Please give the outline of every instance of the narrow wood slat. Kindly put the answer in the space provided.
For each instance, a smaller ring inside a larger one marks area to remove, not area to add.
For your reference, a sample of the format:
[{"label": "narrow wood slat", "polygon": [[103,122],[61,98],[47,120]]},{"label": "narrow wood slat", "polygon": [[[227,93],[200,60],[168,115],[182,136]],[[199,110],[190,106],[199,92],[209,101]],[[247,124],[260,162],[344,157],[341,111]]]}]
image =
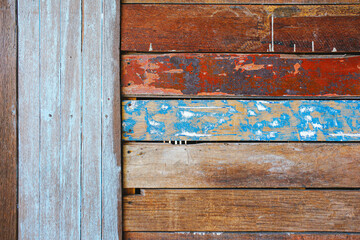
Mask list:
[{"label": "narrow wood slat", "polygon": [[326,240],[356,240],[360,239],[360,234],[338,233],[256,233],[222,232],[124,232],[124,239],[127,240],[141,239],[144,240],[166,240],[170,239],[175,240],[182,240],[186,239],[191,240],[211,240],[215,239],[220,240],[236,240],[240,239],[245,240],[254,240],[252,239],[261,240]]},{"label": "narrow wood slat", "polygon": [[17,47],[16,24],[16,1],[12,0],[7,0],[0,3],[0,81],[0,96],[1,100],[0,105],[0,167],[1,170],[0,175],[0,239],[4,239],[13,240],[17,239]]},{"label": "narrow wood slat", "polygon": [[147,3],[156,4],[160,3],[175,4],[349,4],[353,3],[355,4],[360,2],[357,0],[301,0],[121,0],[122,3]]},{"label": "narrow wood slat", "polygon": [[360,141],[360,124],[359,120],[360,110],[360,101],[344,100],[322,101],[317,100],[309,101],[297,100],[275,101],[233,100],[125,100],[123,104],[123,139],[129,141],[150,140],[148,141],[187,140],[228,141],[232,140],[241,141],[322,141]]},{"label": "narrow wood slat", "polygon": [[165,96],[214,96],[218,97],[225,96],[305,96],[360,96],[360,86],[359,82],[360,76],[359,68],[360,56],[341,56],[335,55],[327,56],[270,55],[246,54],[157,54],[155,55],[123,55],[122,60],[122,92],[126,97],[139,96],[151,97],[156,95]]},{"label": "narrow wood slat", "polygon": [[40,183],[39,187],[40,197],[40,217],[39,221],[40,229],[40,239],[50,239],[60,237],[60,177],[60,151],[61,147],[60,136],[60,108],[61,104],[60,93],[60,28],[60,2],[55,0],[40,2],[40,16],[39,20],[40,28],[40,60],[40,103],[34,103],[40,105],[40,155],[39,161],[40,173]]},{"label": "narrow wood slat", "polygon": [[123,211],[124,215],[124,231],[301,231],[360,232],[360,192],[356,191],[278,190],[155,190],[142,190],[142,195],[129,195],[124,197]]},{"label": "narrow wood slat", "polygon": [[82,99],[83,103],[82,108],[82,155],[81,178],[81,239],[101,239],[102,220],[101,216],[102,208],[102,199],[101,192],[102,186],[101,182],[102,150],[102,72],[102,19],[103,17],[101,1],[82,1],[82,29],[83,33],[82,42],[82,65],[83,69],[82,84],[83,88]]},{"label": "narrow wood slat", "polygon": [[270,188],[287,187],[338,188],[360,188],[360,144],[288,143],[281,144],[277,143],[217,143],[182,145],[161,144],[157,143],[129,143],[124,145],[124,156],[123,160],[124,174],[123,178],[124,188]]},{"label": "narrow wood slat", "polygon": [[184,51],[191,52],[312,52],[358,52],[360,43],[360,5],[296,5],[288,6],[266,5],[209,5],[127,4],[122,8],[122,20],[121,47],[122,51],[163,52],[180,52]]},{"label": "narrow wood slat", "polygon": [[39,70],[40,66],[39,57],[40,46],[39,7],[40,2],[36,1],[18,0],[18,37],[19,41],[18,46],[18,68],[19,122],[19,193],[18,239],[40,239],[39,225],[40,209],[40,194],[39,190],[40,178],[39,172],[40,142],[39,134],[40,130],[40,108],[39,104],[40,98],[39,94],[40,86],[40,79]]},{"label": "narrow wood slat", "polygon": [[103,3],[103,13],[104,13],[102,42],[103,50],[102,73],[103,82],[102,95],[102,137],[102,197],[102,239],[113,239],[115,240],[122,239],[122,219],[121,208],[122,204],[121,177],[121,113],[120,90],[120,45],[120,2],[117,0],[105,0]]},{"label": "narrow wood slat", "polygon": [[58,239],[66,240],[69,239],[80,239],[81,233],[80,219],[81,205],[81,184],[80,180],[81,173],[80,169],[81,163],[81,98],[82,85],[81,80],[82,76],[81,67],[81,2],[77,0],[61,0],[60,18],[60,26],[61,56],[59,60],[61,65],[61,72],[60,76],[61,80],[60,91],[61,104],[60,111],[61,111],[60,122],[60,142],[61,146],[60,153],[60,168],[59,172],[60,176],[59,182],[60,186],[60,222]]}]

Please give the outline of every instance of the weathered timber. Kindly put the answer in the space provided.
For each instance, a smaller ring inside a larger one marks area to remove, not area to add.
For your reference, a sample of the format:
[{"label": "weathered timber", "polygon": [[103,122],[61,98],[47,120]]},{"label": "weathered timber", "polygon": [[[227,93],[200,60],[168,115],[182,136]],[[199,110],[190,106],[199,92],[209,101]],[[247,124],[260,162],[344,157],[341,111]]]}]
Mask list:
[{"label": "weathered timber", "polygon": [[359,68],[360,56],[314,56],[285,55],[233,54],[183,54],[130,55],[122,56],[122,94],[127,97],[138,96],[150,97],[155,95],[164,96],[214,96],[218,97],[225,96],[264,96],[268,97],[289,96],[360,96],[360,75]]},{"label": "weathered timber", "polygon": [[245,100],[125,100],[123,104],[123,139],[129,141],[139,141],[143,140],[156,141],[178,140],[239,141],[360,141],[360,124],[359,120],[360,108],[360,102],[353,100],[334,100],[330,101],[308,100],[265,101]]},{"label": "weathered timber", "polygon": [[166,240],[170,239],[175,240],[211,240],[215,239],[220,240],[239,240],[237,239],[246,240],[288,240],[360,240],[360,234],[338,233],[252,233],[230,232],[124,232],[124,239],[127,240],[139,239],[146,240]]},{"label": "weathered timber", "polygon": [[0,105],[0,181],[0,239],[14,240],[17,239],[17,50],[16,17],[16,1],[12,0],[5,0],[0,3],[0,81],[0,96],[1,100]]},{"label": "weathered timber", "polygon": [[198,190],[166,190],[148,189],[142,190],[142,194],[130,195],[125,196],[123,200],[124,231],[318,231],[341,232],[360,232],[360,191],[335,191],[327,190],[323,191],[313,190]]},{"label": "weathered timber", "polygon": [[123,148],[124,152],[123,164],[124,170],[123,180],[124,188],[273,188],[284,187],[329,188],[360,188],[360,144],[320,143],[216,143],[180,145],[153,143],[126,143]]},{"label": "weathered timber", "polygon": [[121,36],[121,47],[122,51],[161,52],[283,52],[322,52],[326,53],[333,52],[358,52],[360,44],[360,5],[293,5],[289,6],[267,5],[194,5],[146,4],[125,4],[122,9]]}]

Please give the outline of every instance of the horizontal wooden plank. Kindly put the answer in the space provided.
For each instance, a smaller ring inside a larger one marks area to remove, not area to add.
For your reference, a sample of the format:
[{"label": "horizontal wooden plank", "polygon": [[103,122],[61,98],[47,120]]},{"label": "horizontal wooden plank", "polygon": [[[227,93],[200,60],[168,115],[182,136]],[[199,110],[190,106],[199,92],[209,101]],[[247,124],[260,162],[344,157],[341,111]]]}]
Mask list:
[{"label": "horizontal wooden plank", "polygon": [[182,240],[186,239],[191,240],[211,240],[215,239],[220,240],[239,240],[237,239],[246,240],[310,240],[360,240],[360,234],[338,233],[296,233],[252,233],[230,232],[124,232],[124,240],[138,239],[147,240],[166,240],[170,239],[175,240]]},{"label": "horizontal wooden plank", "polygon": [[124,197],[123,211],[124,215],[124,231],[130,231],[295,231],[299,231],[360,232],[360,191],[330,191],[308,190],[190,190],[154,190],[142,190],[142,195],[129,195]]},{"label": "horizontal wooden plank", "polygon": [[132,55],[122,55],[122,92],[124,96],[152,96],[156,95],[179,96],[259,96],[360,96],[360,56],[341,56],[337,55],[327,56],[271,55],[247,54],[183,54]]},{"label": "horizontal wooden plank", "polygon": [[178,4],[354,4],[359,3],[359,1],[357,0],[122,0],[122,3],[148,3],[155,4],[159,3]]},{"label": "horizontal wooden plank", "polygon": [[350,52],[358,52],[360,44],[360,5],[293,5],[289,6],[267,5],[199,5],[143,4],[125,4],[122,9],[121,34],[121,50],[125,51],[158,52],[261,52]]},{"label": "horizontal wooden plank", "polygon": [[123,167],[124,171],[123,182],[125,188],[273,188],[284,187],[329,188],[360,188],[360,144],[292,143],[219,143],[179,145],[153,143],[126,143],[124,147]]},{"label": "horizontal wooden plank", "polygon": [[360,141],[360,101],[351,100],[313,101],[296,100],[276,101],[232,100],[125,100],[123,104],[123,139],[129,141],[139,141],[143,140],[154,141],[181,140],[232,141],[340,141]]}]

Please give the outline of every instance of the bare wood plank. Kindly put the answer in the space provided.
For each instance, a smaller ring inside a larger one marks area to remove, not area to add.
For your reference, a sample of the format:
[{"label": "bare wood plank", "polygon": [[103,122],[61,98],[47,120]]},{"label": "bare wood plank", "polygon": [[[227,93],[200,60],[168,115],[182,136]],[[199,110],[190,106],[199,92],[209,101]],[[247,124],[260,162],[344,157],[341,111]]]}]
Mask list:
[{"label": "bare wood plank", "polygon": [[61,50],[60,54],[61,72],[60,76],[61,80],[60,91],[61,105],[60,109],[61,113],[60,120],[61,131],[60,136],[61,147],[60,152],[60,167],[59,171],[60,177],[59,181],[60,187],[60,224],[59,228],[60,234],[58,239],[80,239],[80,176],[81,124],[81,90],[82,86],[81,81],[81,2],[76,0],[62,0],[60,12],[61,16],[60,31]]},{"label": "bare wood plank", "polygon": [[83,1],[82,11],[83,21],[82,57],[83,75],[83,91],[82,98],[83,104],[82,109],[83,113],[82,128],[82,156],[81,179],[81,239],[101,239],[101,232],[102,224],[101,213],[102,209],[101,184],[101,171],[102,151],[101,147],[102,123],[102,73],[101,69],[102,61],[102,5],[101,1],[91,2],[87,1]]},{"label": "bare wood plank", "polygon": [[183,145],[140,143],[126,143],[124,147],[124,156],[123,161],[124,173],[123,180],[124,188],[276,188],[281,187],[332,188],[360,188],[360,144],[334,144],[315,143],[311,144],[301,143],[240,143],[218,143]]},{"label": "bare wood plank", "polygon": [[125,4],[122,10],[122,30],[121,47],[123,51],[169,52],[173,51],[180,52],[265,52],[269,51],[274,52],[358,52],[360,43],[360,29],[356,26],[360,25],[360,5],[298,5],[288,6],[266,5],[179,5],[159,4],[155,5],[133,4]]},{"label": "bare wood plank", "polygon": [[0,163],[1,167],[0,180],[0,239],[6,239],[13,240],[17,239],[17,150],[17,57],[16,14],[16,2],[13,0],[5,0],[0,3],[0,62],[0,97],[2,100],[0,103],[0,157],[1,155]]},{"label": "bare wood plank", "polygon": [[122,0],[122,3],[146,3],[157,4],[161,3],[174,4],[353,4],[357,4],[360,2],[357,0]]},{"label": "bare wood plank", "polygon": [[103,86],[103,101],[102,106],[103,110],[102,117],[102,206],[102,239],[122,239],[122,206],[121,173],[121,119],[120,84],[120,68],[119,70],[120,61],[120,2],[116,0],[105,0],[103,8],[104,10],[103,36],[103,60],[102,64]]},{"label": "bare wood plank", "polygon": [[344,100],[323,101],[315,100],[311,101],[297,100],[275,101],[233,100],[125,100],[123,104],[123,130],[122,139],[128,141],[140,141],[144,140],[155,141],[180,140],[237,141],[360,141],[360,125],[358,119],[360,112],[360,101]]},{"label": "bare wood plank", "polygon": [[124,239],[129,240],[133,239],[152,240],[168,240],[166,239],[181,240],[185,239],[194,240],[210,240],[214,239],[221,240],[235,240],[239,239],[246,240],[254,240],[252,239],[261,240],[325,240],[356,240],[360,239],[360,234],[342,233],[277,233],[252,233],[230,232],[124,232]]},{"label": "bare wood plank", "polygon": [[337,55],[321,56],[277,55],[241,54],[187,54],[122,55],[122,75],[121,82],[123,95],[127,97],[140,96],[148,97],[157,95],[164,96],[214,96],[218,97],[225,96],[269,96],[273,97],[278,96],[360,96],[360,86],[359,81],[360,75],[358,67],[360,60],[360,56],[341,56]]},{"label": "bare wood plank", "polygon": [[19,42],[18,64],[19,104],[19,217],[19,239],[40,239],[40,191],[39,193],[40,175],[39,161],[40,155],[40,140],[39,136],[40,128],[40,107],[39,103],[40,99],[40,74],[39,70],[40,66],[39,59],[40,44],[39,9],[39,1],[18,0],[18,22],[19,30],[18,34]]},{"label": "bare wood plank", "polygon": [[40,2],[40,91],[40,180],[40,239],[54,239],[60,236],[60,195],[60,123],[60,51],[60,2],[55,0]]},{"label": "bare wood plank", "polygon": [[356,191],[276,190],[155,190],[142,190],[142,195],[126,195],[123,200],[124,226],[124,231],[296,231],[300,231],[359,232],[360,220],[360,192]]}]

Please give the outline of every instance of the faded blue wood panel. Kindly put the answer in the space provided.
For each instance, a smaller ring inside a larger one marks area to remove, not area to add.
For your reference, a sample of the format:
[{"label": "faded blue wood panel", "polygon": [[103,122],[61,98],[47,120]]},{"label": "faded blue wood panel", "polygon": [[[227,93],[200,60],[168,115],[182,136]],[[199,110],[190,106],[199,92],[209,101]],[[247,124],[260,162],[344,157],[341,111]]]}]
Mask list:
[{"label": "faded blue wood panel", "polygon": [[240,100],[137,100],[129,101],[123,101],[123,140],[134,141],[148,140],[153,141],[176,140],[240,141],[360,141],[360,101],[351,100],[315,101],[304,101],[300,100],[288,101],[262,101]]}]

